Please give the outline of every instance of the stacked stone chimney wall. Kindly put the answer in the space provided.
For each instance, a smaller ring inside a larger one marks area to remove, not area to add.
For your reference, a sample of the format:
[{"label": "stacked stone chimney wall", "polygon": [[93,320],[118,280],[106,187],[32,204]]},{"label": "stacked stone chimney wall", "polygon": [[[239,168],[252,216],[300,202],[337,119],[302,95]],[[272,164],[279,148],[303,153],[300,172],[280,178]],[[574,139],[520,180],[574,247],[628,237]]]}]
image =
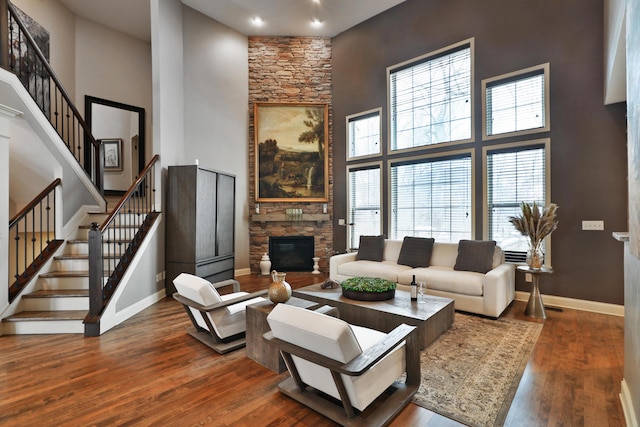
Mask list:
[{"label": "stacked stone chimney wall", "polygon": [[[332,157],[333,149],[332,138],[333,122],[332,118],[331,49],[331,40],[327,38],[301,37],[249,37],[249,160],[250,182],[249,197],[250,218],[254,217],[256,210],[256,150],[254,128],[254,106],[255,102],[266,103],[328,103],[328,146],[326,152],[328,159],[328,189],[327,212],[331,219],[326,221],[274,221],[262,222],[250,220],[250,257],[251,273],[260,274],[259,262],[263,254],[268,252],[269,236],[314,236],[315,256],[320,257],[320,271],[328,273],[328,257],[333,251],[333,210]],[[302,209],[304,214],[323,214],[323,202],[267,202],[261,201],[259,205],[260,214],[285,214],[287,209]]]}]

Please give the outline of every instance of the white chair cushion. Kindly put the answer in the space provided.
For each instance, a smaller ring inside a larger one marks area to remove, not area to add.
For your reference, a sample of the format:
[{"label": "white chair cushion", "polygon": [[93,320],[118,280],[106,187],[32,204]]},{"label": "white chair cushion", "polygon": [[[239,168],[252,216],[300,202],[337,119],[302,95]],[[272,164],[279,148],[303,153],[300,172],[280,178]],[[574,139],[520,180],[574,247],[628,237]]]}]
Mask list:
[{"label": "white chair cushion", "polygon": [[[173,281],[177,291],[180,295],[202,305],[206,306],[218,303],[247,294],[246,292],[238,292],[220,296],[215,287],[208,280],[186,273],[180,273]],[[243,302],[229,306],[229,309],[221,309],[206,313],[214,329],[214,333],[223,339],[246,331],[246,321],[245,308],[247,304]],[[205,330],[209,330],[201,312],[189,306],[189,308],[198,325]]]},{"label": "white chair cushion", "polygon": [[[334,343],[328,346],[333,349],[327,352],[327,347],[319,342],[326,342],[328,336],[330,342],[353,336],[356,342],[348,344],[365,350],[386,336],[383,332],[348,324],[335,318],[296,307],[279,304],[267,318],[270,326],[276,337],[312,351],[322,354],[335,360],[340,360],[330,355],[340,346]],[[360,377],[341,375],[352,406],[362,411],[406,371],[404,345],[400,345]],[[303,382],[335,398],[340,399],[338,391],[328,369],[295,356],[293,359]],[[351,358],[340,362],[346,363],[354,358]],[[345,324],[351,333],[346,333]],[[295,342],[284,337],[291,337]],[[302,314],[303,311],[311,315]],[[275,310],[275,315],[271,317]]]},{"label": "white chair cushion", "polygon": [[[232,314],[240,312],[245,311],[246,306],[260,302],[265,301],[265,298],[260,297],[256,297],[251,299],[240,302],[226,307],[227,313]],[[230,299],[249,294],[246,292],[237,292],[232,294],[224,295],[220,295],[224,302]]]},{"label": "white chair cushion", "polygon": [[350,361],[361,353],[361,349],[349,324],[340,319],[286,304],[277,304],[266,318],[275,337],[343,363]]},{"label": "white chair cushion", "polygon": [[205,279],[188,273],[182,273],[173,280],[174,284],[178,293],[184,297],[203,305],[209,305],[221,302],[223,302],[219,294],[213,285]]}]

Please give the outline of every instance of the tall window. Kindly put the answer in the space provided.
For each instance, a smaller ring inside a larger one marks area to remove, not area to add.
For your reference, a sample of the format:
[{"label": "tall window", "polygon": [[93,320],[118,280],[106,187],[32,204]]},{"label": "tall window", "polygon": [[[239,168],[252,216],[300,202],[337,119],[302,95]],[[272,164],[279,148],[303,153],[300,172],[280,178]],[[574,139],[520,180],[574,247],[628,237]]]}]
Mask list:
[{"label": "tall window", "polygon": [[548,205],[548,193],[547,189],[548,177],[547,162],[548,140],[542,140],[524,145],[518,145],[507,147],[485,148],[486,185],[487,191],[486,209],[488,238],[495,241],[504,250],[507,261],[516,262],[525,262],[528,245],[528,239],[519,233],[509,221],[508,217],[520,214],[521,210],[521,202],[531,203],[536,202],[542,207]]},{"label": "tall window", "polygon": [[390,125],[390,150],[399,150],[455,141],[467,140],[472,137],[472,39],[453,47],[434,53],[388,68]]},{"label": "tall window", "polygon": [[419,159],[410,163],[390,164],[391,210],[390,237],[394,239],[401,239],[405,236],[432,237],[441,242],[457,242],[461,239],[472,239],[472,155],[467,153],[458,157],[445,159],[439,158]]},{"label": "tall window", "polygon": [[521,133],[536,131],[537,132],[549,130],[548,122],[549,118],[548,99],[548,77],[549,63],[506,75],[483,81],[485,121],[484,126],[486,138],[497,135],[502,137],[506,134]]},{"label": "tall window", "polygon": [[381,126],[380,122],[381,108],[373,110],[347,117],[348,153],[347,157],[350,159],[365,156],[377,155],[381,154]]},{"label": "tall window", "polygon": [[349,248],[354,249],[358,248],[359,244],[359,239],[361,235],[379,235],[382,229],[381,196],[381,163],[375,163],[375,164],[352,166],[348,168],[348,198],[349,244]]}]

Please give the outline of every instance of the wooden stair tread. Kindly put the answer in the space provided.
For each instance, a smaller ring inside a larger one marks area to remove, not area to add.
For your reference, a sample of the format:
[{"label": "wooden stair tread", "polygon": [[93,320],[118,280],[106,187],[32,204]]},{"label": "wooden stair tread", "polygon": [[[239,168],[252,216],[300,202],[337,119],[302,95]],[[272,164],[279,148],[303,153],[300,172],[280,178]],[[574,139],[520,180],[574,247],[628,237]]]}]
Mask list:
[{"label": "wooden stair tread", "polygon": [[[68,240],[67,243],[72,244],[88,244],[88,240],[86,239],[71,239],[73,240]],[[132,240],[130,239],[127,239],[123,240],[112,240],[106,241],[103,243],[128,243]]]},{"label": "wooden stair tread", "polygon": [[[130,225],[121,225],[114,228],[121,229],[137,229],[141,227],[138,225],[132,224]],[[79,229],[89,229],[92,227],[89,225],[81,225],[80,224]]]},{"label": "wooden stair tread", "polygon": [[88,277],[90,272],[86,271],[51,271],[51,272],[40,274],[39,277],[48,278],[73,277]]},{"label": "wooden stair tread", "polygon": [[[62,254],[64,255],[55,256],[54,259],[57,260],[88,260],[88,257],[89,258],[87,254]],[[116,259],[120,258],[120,256],[112,254],[111,255],[107,255],[103,254],[103,258],[109,258]]]},{"label": "wooden stair tread", "polygon": [[84,320],[87,314],[87,311],[81,310],[70,310],[66,311],[27,311],[16,313],[3,319],[3,321],[11,322],[22,321],[51,320]]},{"label": "wooden stair tread", "polygon": [[23,295],[23,298],[44,298],[67,297],[88,297],[89,293],[88,289],[49,289],[45,290],[38,290],[28,294]]}]

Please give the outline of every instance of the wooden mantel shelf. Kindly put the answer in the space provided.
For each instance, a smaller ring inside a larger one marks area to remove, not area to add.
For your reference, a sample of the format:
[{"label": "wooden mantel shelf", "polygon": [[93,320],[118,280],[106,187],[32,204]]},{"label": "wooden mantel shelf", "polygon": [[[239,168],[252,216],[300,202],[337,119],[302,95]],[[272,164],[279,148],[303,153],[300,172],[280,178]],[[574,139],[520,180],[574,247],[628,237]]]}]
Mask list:
[{"label": "wooden mantel shelf", "polygon": [[330,214],[302,214],[301,219],[291,219],[291,216],[283,213],[279,214],[256,214],[252,215],[252,221],[257,222],[261,222],[263,225],[267,222],[317,222],[319,226],[323,222],[330,220]]}]

